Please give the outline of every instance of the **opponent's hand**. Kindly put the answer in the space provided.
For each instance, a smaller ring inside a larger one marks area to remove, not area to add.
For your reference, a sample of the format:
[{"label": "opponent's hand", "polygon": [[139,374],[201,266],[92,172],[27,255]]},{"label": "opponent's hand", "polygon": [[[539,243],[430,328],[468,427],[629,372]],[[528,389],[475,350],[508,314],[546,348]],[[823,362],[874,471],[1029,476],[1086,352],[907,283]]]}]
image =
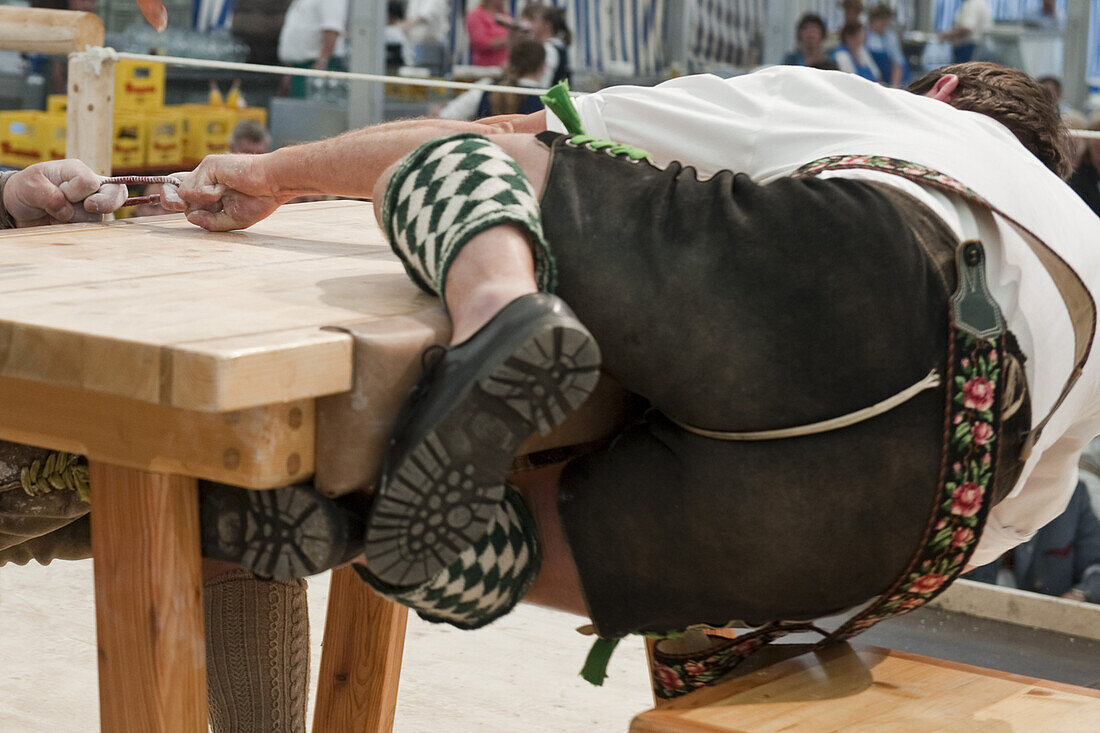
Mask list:
[{"label": "opponent's hand", "polygon": [[4,207],[20,227],[83,221],[99,221],[106,214],[117,210],[126,199],[127,189],[121,185],[101,185],[102,178],[79,160],[70,159],[34,164],[18,172],[8,179],[3,191]]},{"label": "opponent's hand", "polygon": [[178,192],[179,201],[166,197],[161,204],[168,210],[185,211],[190,222],[211,231],[225,231],[245,228],[265,218],[290,197],[280,195],[276,186],[271,185],[265,173],[267,155],[218,155],[206,157],[191,174],[181,176],[184,181]]}]

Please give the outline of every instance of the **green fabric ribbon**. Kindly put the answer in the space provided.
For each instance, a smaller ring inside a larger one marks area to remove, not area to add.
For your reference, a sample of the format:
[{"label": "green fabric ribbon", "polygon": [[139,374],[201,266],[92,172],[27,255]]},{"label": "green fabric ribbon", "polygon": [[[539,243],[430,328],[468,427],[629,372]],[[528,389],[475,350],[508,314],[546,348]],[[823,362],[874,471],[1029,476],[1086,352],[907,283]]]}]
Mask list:
[{"label": "green fabric ribbon", "polygon": [[563,124],[570,135],[585,134],[579,114],[572,102],[569,92],[568,82],[563,80],[554,85],[546,94],[540,97],[546,108],[550,110]]},{"label": "green fabric ribbon", "polygon": [[621,639],[620,637],[611,639],[597,638],[588,655],[580,673],[583,679],[595,686],[601,686],[607,676],[607,668],[611,655]]}]

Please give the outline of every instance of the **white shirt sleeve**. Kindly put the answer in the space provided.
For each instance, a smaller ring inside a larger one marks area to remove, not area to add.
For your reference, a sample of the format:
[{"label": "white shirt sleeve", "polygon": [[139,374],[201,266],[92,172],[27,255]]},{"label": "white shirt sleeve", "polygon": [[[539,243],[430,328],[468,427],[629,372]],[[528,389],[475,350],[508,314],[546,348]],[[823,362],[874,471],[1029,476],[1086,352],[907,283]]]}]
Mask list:
[{"label": "white shirt sleeve", "polygon": [[[653,87],[620,86],[573,99],[585,132],[596,137],[631,144],[649,152],[657,166],[664,166],[675,160],[691,161],[704,174],[711,174],[722,168],[750,171],[759,132],[766,121],[774,95],[767,90],[768,76],[761,74],[750,74],[728,80],[712,75],[700,75],[675,79]],[[547,118],[548,130],[565,132],[564,125],[548,112]],[[715,156],[715,146],[720,146],[721,155]]]},{"label": "white shirt sleeve", "polygon": [[348,14],[348,0],[323,0],[318,5],[318,26],[320,30],[338,31],[342,35],[346,33]]}]

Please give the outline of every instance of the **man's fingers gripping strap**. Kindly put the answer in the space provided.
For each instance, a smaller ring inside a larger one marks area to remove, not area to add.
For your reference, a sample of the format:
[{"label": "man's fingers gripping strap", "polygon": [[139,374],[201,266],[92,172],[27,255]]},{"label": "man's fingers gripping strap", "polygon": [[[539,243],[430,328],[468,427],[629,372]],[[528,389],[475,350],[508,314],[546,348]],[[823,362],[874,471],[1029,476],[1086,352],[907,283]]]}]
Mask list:
[{"label": "man's fingers gripping strap", "polygon": [[403,261],[411,278],[424,290],[442,297],[448,269],[463,246],[478,233],[500,224],[511,223],[519,226],[528,233],[535,261],[535,273],[540,289],[552,292],[556,283],[554,262],[543,236],[537,197],[522,169],[504,150],[481,135],[463,134],[426,143],[403,159],[388,183],[382,207],[382,227],[394,250]]}]

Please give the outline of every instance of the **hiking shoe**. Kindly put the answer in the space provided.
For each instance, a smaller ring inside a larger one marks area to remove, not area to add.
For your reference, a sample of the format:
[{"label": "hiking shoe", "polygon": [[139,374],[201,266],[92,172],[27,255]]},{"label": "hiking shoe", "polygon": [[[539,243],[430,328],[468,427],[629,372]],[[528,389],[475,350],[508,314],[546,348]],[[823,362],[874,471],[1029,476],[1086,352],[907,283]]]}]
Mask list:
[{"label": "hiking shoe", "polygon": [[357,513],[326,497],[307,485],[294,485],[271,490],[251,490],[210,482],[202,482],[200,495],[202,552],[204,557],[233,562],[260,577],[282,579],[306,577],[345,563],[361,551],[363,532],[362,522]]},{"label": "hiking shoe", "polygon": [[383,586],[398,588],[420,585],[454,562],[458,555],[482,536],[505,495],[505,478],[517,447],[536,430],[546,434],[589,396],[599,379],[600,354],[596,342],[563,301],[552,295],[538,292],[512,301],[468,340],[451,348],[434,347],[425,352],[425,371],[403,407],[390,438],[380,481],[367,516],[364,550],[369,572]]}]

